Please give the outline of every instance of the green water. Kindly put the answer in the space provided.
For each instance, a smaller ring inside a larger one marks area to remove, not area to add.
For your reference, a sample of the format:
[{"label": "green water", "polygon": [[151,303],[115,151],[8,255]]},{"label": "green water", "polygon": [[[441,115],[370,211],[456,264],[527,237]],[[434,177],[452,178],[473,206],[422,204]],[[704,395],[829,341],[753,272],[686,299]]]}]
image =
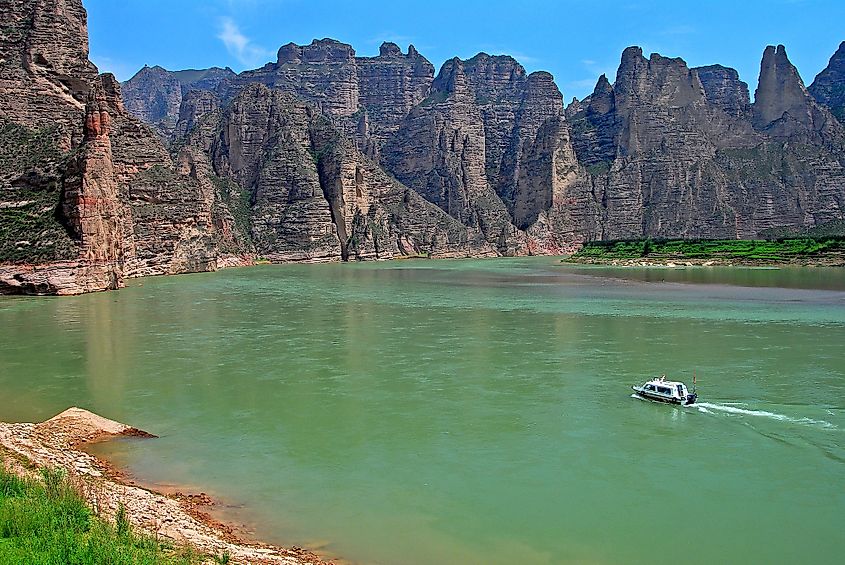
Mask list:
[{"label": "green water", "polygon": [[[124,291],[61,299],[0,298],[0,419],[33,421],[76,404],[160,435],[160,439],[109,443],[103,452],[147,481],[188,485],[222,497],[234,517],[249,522],[262,539],[321,548],[354,561],[380,563],[835,563],[845,551],[845,271],[818,269],[760,270],[727,269],[645,270],[564,266],[549,258],[274,266],[134,281]],[[629,385],[663,372],[690,382],[695,368],[702,407],[678,408],[631,399]]]}]

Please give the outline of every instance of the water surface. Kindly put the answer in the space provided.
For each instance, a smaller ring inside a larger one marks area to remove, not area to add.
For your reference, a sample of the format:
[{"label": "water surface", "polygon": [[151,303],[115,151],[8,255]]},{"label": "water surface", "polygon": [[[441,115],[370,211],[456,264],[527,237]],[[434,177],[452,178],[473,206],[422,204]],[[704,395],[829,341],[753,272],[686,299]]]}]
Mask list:
[{"label": "water surface", "polygon": [[[158,434],[159,440],[106,443],[105,453],[145,480],[192,485],[242,507],[237,516],[252,521],[258,536],[276,542],[320,547],[355,561],[379,563],[589,563],[838,562],[845,543],[845,272],[831,269],[624,269],[566,266],[548,258],[471,261],[414,261],[358,264],[265,266],[214,273],[132,281],[126,290],[77,298],[0,298],[0,419],[39,421],[75,404]],[[695,369],[702,406],[677,409],[630,398],[630,385],[660,373],[690,382]]]}]

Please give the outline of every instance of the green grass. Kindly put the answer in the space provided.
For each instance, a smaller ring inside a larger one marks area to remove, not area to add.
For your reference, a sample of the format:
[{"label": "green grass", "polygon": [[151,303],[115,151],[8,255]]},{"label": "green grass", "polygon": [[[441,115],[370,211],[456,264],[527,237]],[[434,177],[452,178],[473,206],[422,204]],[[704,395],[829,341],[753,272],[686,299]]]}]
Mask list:
[{"label": "green grass", "polygon": [[164,565],[179,564],[190,565],[202,563],[201,556],[188,548],[177,548],[160,542],[152,537],[133,532],[123,508],[118,512],[116,524],[112,524],[94,514],[79,494],[71,481],[60,471],[42,471],[42,480],[23,479],[5,470],[0,459],[0,564],[98,565],[147,564]]},{"label": "green grass", "polygon": [[588,242],[572,259],[600,260],[631,259],[643,258],[684,260],[689,259],[714,259],[745,260],[765,262],[788,262],[794,259],[818,257],[828,254],[845,254],[845,237],[837,236],[816,238],[807,237],[770,240],[681,240],[677,239],[655,240],[628,240]]}]

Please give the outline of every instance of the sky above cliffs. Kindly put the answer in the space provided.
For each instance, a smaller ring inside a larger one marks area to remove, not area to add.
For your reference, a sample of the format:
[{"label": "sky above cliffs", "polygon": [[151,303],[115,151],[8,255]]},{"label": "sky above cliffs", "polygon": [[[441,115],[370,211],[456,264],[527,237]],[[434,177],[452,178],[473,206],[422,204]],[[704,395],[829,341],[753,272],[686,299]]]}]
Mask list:
[{"label": "sky above cliffs", "polygon": [[544,0],[503,1],[445,0],[374,2],[325,0],[83,0],[89,14],[91,58],[102,71],[112,72],[125,81],[144,65],[160,65],[170,70],[228,65],[237,72],[275,61],[278,47],[289,42],[305,44],[316,38],[330,37],[352,45],[359,56],[375,56],[382,41],[397,42],[405,51],[410,42],[437,67],[454,55],[466,59],[480,52],[512,55],[529,70],[551,71],[567,99],[589,95],[599,75],[605,72],[612,81],[623,49],[631,45],[643,46],[644,52],[684,58],[691,67],[717,63],[736,68],[754,93],[763,49],[770,44],[783,44],[807,85],[822,70],[845,36],[845,2],[821,0],[715,1],[690,3],[664,0],[635,0],[602,3]]}]

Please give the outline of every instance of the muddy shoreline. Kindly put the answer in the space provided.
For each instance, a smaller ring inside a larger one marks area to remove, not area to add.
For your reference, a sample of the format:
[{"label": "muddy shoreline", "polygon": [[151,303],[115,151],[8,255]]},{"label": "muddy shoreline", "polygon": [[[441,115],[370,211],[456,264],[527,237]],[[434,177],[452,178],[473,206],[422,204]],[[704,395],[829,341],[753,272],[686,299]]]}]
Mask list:
[{"label": "muddy shoreline", "polygon": [[144,485],[116,466],[88,452],[86,446],[122,437],[146,438],[153,439],[154,435],[77,408],[71,408],[53,418],[37,424],[0,422],[0,456],[8,469],[22,475],[34,475],[39,467],[62,468],[79,485],[81,493],[97,514],[112,521],[121,503],[126,509],[128,517],[133,526],[151,535],[194,547],[199,552],[213,557],[228,554],[232,563],[303,565],[321,565],[340,562],[296,546],[287,548],[258,542],[239,526],[216,519],[213,515],[216,502],[205,493],[188,493],[176,488],[161,492],[150,485]]}]

